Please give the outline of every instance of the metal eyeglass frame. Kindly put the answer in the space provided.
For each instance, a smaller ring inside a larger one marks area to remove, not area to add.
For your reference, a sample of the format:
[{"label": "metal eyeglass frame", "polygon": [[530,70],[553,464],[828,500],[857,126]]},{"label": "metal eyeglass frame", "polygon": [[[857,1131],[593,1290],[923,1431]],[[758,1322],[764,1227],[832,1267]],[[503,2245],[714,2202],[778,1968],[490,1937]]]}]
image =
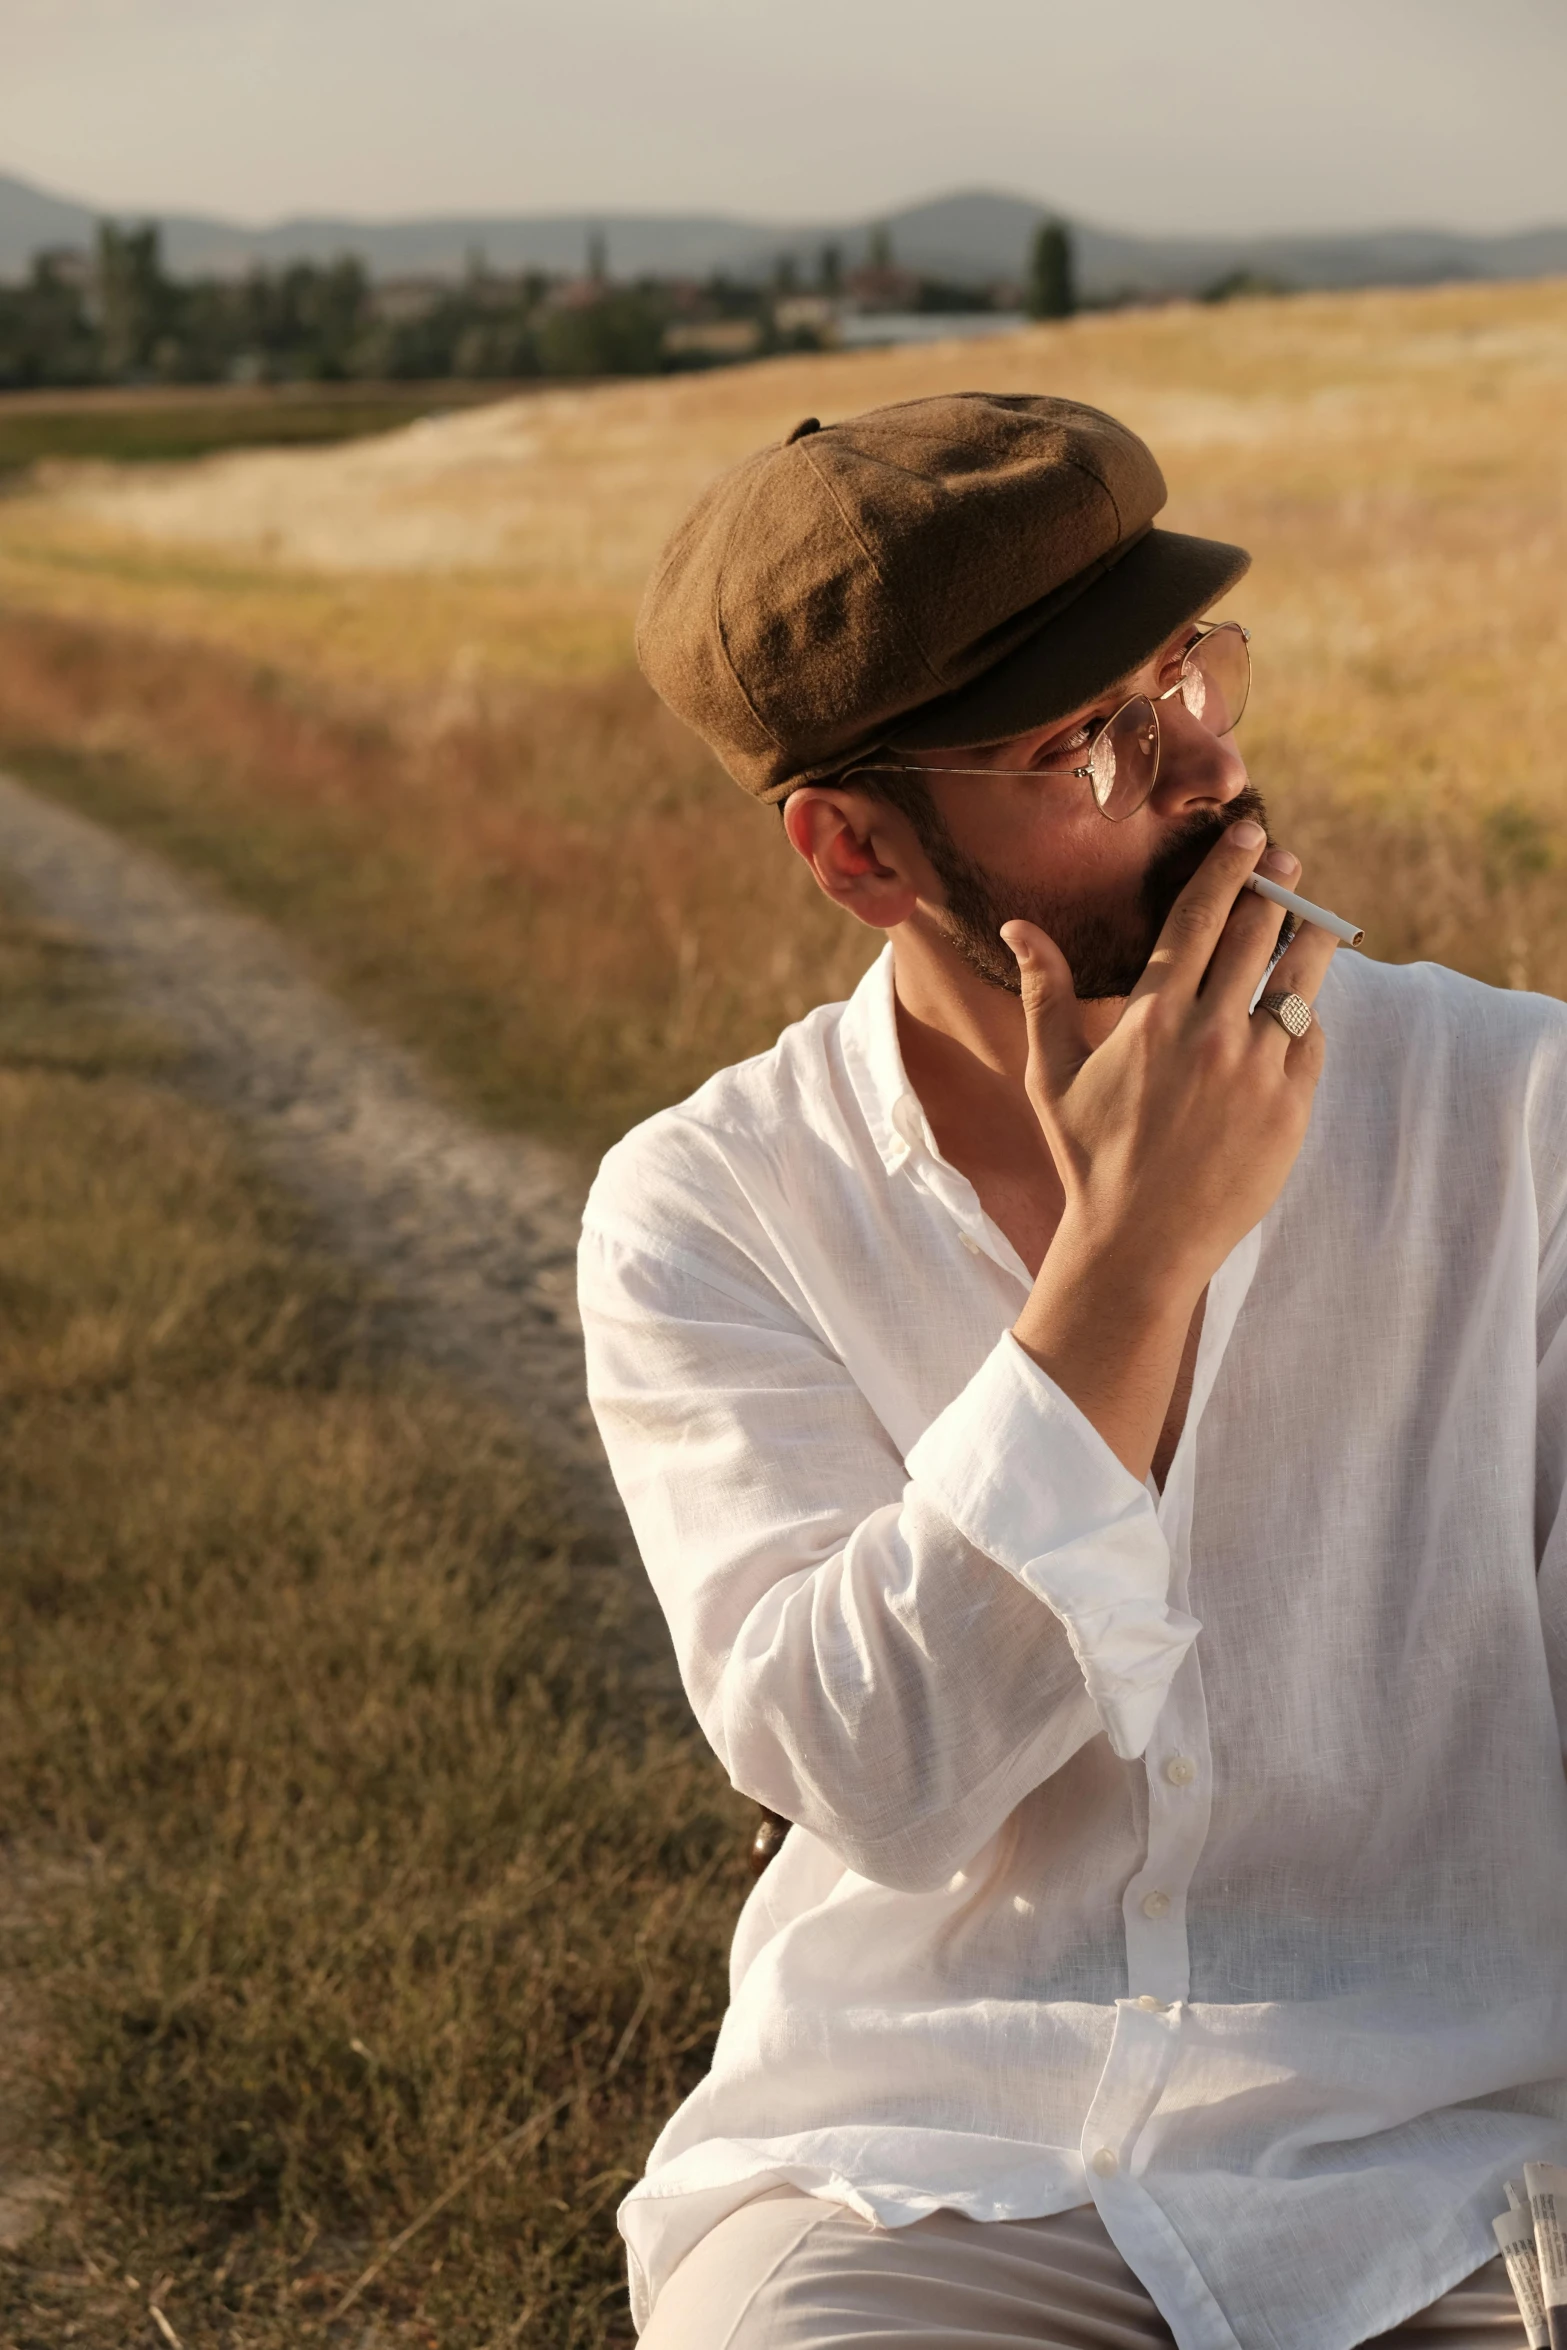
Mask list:
[{"label": "metal eyeglass frame", "polygon": [[1153,765],[1147,788],[1135,805],[1124,810],[1120,816],[1111,817],[1093,787],[1095,779],[1092,766],[1014,768],[925,766],[913,761],[860,763],[847,771],[842,780],[846,782],[856,773],[906,773],[972,776],[1066,776],[1090,781],[1095,807],[1108,822],[1121,822],[1145,805],[1157,782],[1162,755],[1162,731],[1159,724],[1158,705],[1182,692],[1193,656],[1211,637],[1229,631],[1238,635],[1247,650],[1247,685],[1235,718],[1215,738],[1219,739],[1233,731],[1248,704],[1250,687],[1249,630],[1236,620],[1213,624],[1199,623],[1200,633],[1186,650],[1176,682],[1158,694],[1135,693],[1104,718],[1093,739],[1096,743],[1136,702],[1146,702],[1152,716],[1155,738]]}]

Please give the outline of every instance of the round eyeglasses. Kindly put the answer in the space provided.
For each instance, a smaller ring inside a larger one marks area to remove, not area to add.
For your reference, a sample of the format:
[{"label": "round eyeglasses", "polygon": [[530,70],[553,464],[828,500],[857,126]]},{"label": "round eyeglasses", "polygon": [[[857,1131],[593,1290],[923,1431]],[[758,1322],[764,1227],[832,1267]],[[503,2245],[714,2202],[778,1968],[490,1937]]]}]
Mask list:
[{"label": "round eyeglasses", "polygon": [[1250,688],[1249,632],[1237,621],[1205,626],[1184,652],[1175,681],[1159,692],[1134,694],[1107,717],[1085,721],[1061,746],[1067,752],[1086,755],[1086,762],[1062,766],[1020,768],[927,766],[910,761],[859,766],[853,772],[909,772],[969,775],[1065,775],[1089,781],[1098,811],[1112,822],[1126,819],[1147,803],[1157,780],[1162,752],[1159,705],[1178,695],[1189,714],[1218,738],[1230,733],[1244,712]]}]

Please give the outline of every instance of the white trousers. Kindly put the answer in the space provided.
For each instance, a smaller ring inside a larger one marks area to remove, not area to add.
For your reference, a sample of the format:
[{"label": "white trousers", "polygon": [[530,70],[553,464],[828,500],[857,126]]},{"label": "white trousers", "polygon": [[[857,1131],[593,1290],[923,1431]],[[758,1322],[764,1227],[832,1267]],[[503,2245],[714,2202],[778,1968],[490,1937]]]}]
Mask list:
[{"label": "white trousers", "polygon": [[[877,2229],[841,2207],[781,2188],[748,2203],[714,2228],[676,2269],[661,2293],[639,2350],[987,2350],[1173,2350],[1173,2338],[1090,2206],[1039,2220],[982,2223],[944,2212],[895,2230]],[[1381,2350],[1518,2350],[1526,2340],[1502,2263],[1496,2259],[1425,2311],[1377,2340]],[[1331,2258],[1324,2257],[1324,2290],[1331,2290]]]}]

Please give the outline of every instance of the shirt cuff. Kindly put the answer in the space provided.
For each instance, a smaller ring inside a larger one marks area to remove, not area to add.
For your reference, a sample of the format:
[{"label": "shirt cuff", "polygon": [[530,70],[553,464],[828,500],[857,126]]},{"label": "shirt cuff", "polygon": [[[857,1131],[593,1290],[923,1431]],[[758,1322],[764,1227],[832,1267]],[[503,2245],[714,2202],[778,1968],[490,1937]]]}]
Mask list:
[{"label": "shirt cuff", "polygon": [[953,1402],[930,1424],[906,1458],[909,1477],[974,1547],[998,1563],[1048,1606],[1064,1626],[1101,1722],[1117,1756],[1136,1759],[1148,1742],[1175,1671],[1201,1628],[1195,1619],[1168,1606],[1169,1552],[1149,1488],[1132,1477],[1088,1420],[1008,1333]]}]

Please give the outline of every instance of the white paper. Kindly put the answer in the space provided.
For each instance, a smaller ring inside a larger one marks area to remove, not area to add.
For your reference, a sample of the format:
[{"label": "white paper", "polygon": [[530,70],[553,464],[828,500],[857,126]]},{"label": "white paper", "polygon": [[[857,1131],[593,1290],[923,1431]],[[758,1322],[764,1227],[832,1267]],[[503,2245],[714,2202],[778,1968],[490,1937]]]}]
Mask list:
[{"label": "white paper", "polygon": [[1493,2222],[1496,2239],[1502,2253],[1531,2350],[1546,2350],[1550,2342],[1549,2321],[1543,2297],[1531,2212],[1514,2207]]}]

